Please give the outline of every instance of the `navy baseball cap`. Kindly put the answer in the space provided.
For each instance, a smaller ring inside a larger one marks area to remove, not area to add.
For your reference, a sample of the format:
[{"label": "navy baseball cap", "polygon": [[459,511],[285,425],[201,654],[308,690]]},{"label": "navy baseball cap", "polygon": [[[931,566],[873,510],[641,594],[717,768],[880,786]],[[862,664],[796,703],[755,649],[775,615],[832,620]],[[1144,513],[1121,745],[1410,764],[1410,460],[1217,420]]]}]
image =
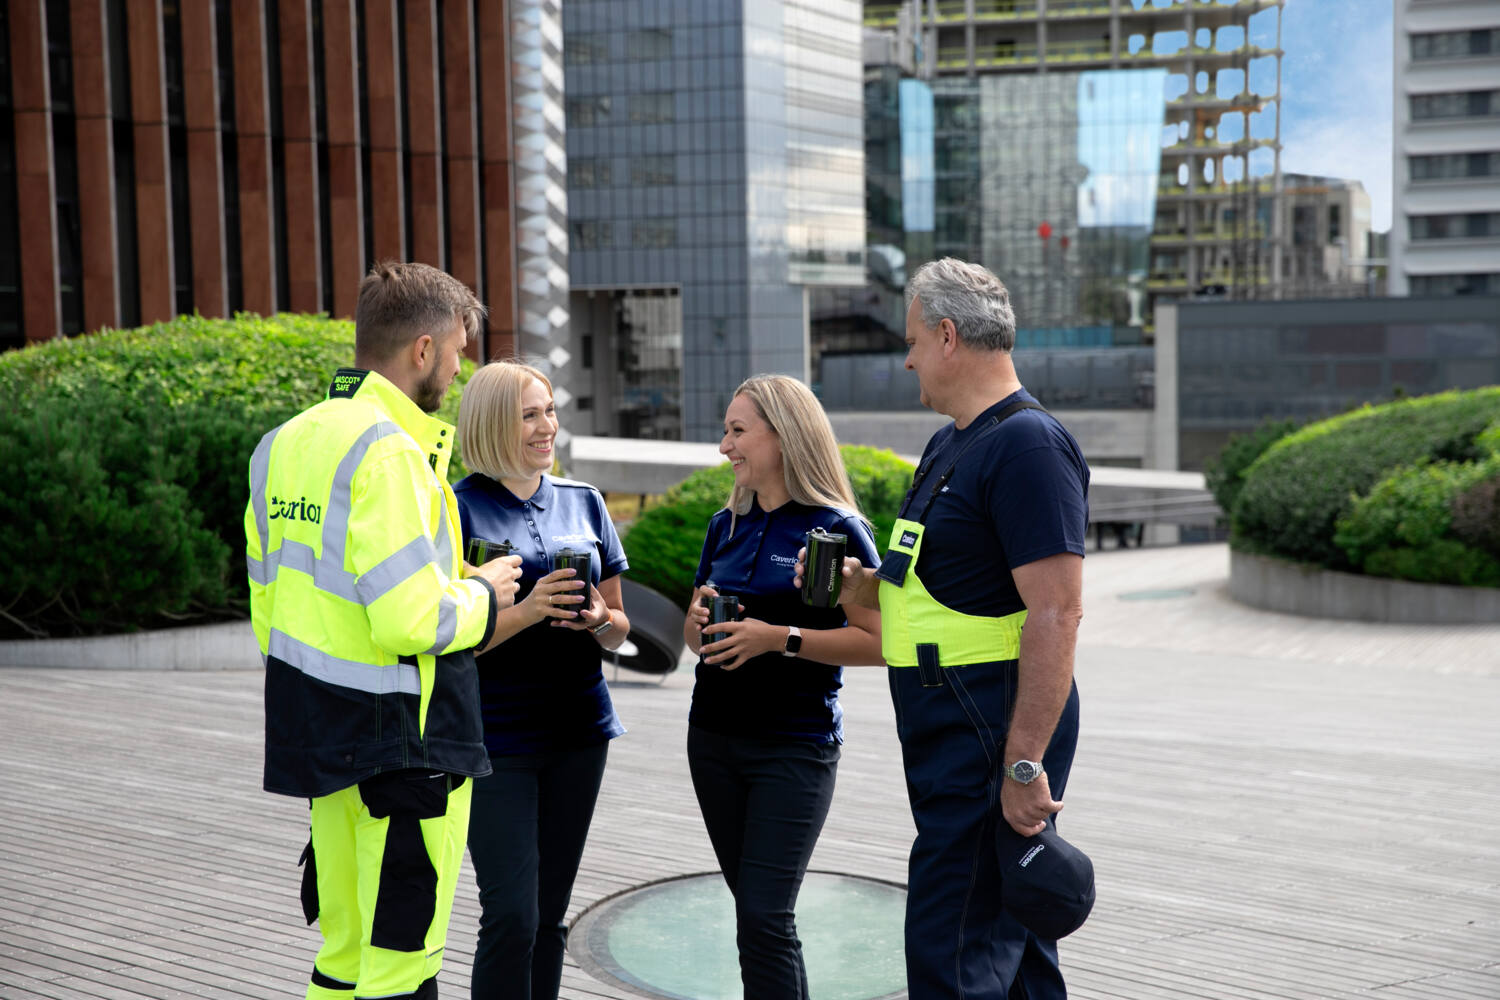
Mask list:
[{"label": "navy baseball cap", "polygon": [[1048,940],[1057,940],[1075,931],[1085,922],[1095,901],[1094,867],[1087,855],[1060,837],[1051,823],[1039,834],[1029,837],[1021,836],[1000,816],[996,836],[1001,878],[1001,903],[1007,913],[1037,937]]}]

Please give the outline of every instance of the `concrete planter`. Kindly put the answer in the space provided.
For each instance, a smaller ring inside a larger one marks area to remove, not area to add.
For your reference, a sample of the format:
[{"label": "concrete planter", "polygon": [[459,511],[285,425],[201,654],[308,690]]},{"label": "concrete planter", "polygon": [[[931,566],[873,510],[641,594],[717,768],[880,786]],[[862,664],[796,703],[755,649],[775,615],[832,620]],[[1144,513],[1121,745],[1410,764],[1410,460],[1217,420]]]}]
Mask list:
[{"label": "concrete planter", "polygon": [[262,661],[249,620],[95,637],[0,641],[0,667],[184,670],[226,670],[261,669]]},{"label": "concrete planter", "polygon": [[1255,608],[1312,617],[1406,624],[1500,624],[1500,589],[1426,584],[1337,572],[1259,555],[1230,550],[1230,591],[1232,598]]}]

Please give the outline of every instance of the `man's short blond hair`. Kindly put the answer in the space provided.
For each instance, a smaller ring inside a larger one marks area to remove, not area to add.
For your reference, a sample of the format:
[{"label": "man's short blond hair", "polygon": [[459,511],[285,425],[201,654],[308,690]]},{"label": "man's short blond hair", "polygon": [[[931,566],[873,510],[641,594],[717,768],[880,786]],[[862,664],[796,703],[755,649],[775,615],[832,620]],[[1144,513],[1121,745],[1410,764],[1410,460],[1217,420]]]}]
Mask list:
[{"label": "man's short blond hair", "polygon": [[355,350],[357,363],[376,364],[391,360],[398,352],[424,334],[435,338],[447,333],[456,318],[461,321],[470,340],[477,337],[482,327],[487,311],[468,287],[448,273],[424,263],[382,261],[375,265],[360,283],[355,318]]},{"label": "man's short blond hair", "polygon": [[550,400],[553,390],[550,380],[539,369],[517,360],[492,361],[477,369],[464,388],[460,403],[457,427],[462,459],[467,468],[495,480],[531,478],[536,470],[527,463],[520,432],[523,412],[521,395],[534,379],[540,381],[546,388]]}]

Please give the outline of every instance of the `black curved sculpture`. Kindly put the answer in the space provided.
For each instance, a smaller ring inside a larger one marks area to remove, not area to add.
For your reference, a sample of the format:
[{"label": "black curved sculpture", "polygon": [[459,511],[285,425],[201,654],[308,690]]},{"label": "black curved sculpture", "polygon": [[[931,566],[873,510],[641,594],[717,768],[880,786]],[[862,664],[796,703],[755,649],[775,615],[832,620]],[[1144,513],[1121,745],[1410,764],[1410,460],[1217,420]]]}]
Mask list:
[{"label": "black curved sculpture", "polygon": [[676,670],[685,645],[682,632],[685,610],[660,593],[630,580],[628,576],[621,578],[623,604],[631,622],[631,630],[625,646],[617,653],[606,653],[607,660],[627,669],[664,676]]}]

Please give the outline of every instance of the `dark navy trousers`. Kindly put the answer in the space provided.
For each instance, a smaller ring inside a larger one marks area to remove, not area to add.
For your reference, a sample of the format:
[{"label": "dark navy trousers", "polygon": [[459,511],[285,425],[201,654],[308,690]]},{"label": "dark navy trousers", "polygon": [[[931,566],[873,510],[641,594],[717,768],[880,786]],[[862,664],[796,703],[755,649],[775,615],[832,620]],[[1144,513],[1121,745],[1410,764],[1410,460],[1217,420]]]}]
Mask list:
[{"label": "dark navy trousers", "polygon": [[[1016,661],[943,668],[911,667],[889,669],[889,680],[917,837],[910,854],[905,939],[909,1000],[1060,1000],[1067,997],[1055,941],[1037,939],[1001,910],[999,868],[994,845],[996,824],[1004,821],[1000,811],[1001,756],[1016,692]],[[1080,699],[1074,685],[1043,760],[1053,798],[1061,801],[1077,743]]]},{"label": "dark navy trousers", "polygon": [[814,848],[830,807],[840,755],[840,745],[725,735],[690,726],[688,744],[690,772],[709,837],[736,906],[737,938],[744,1000],[807,1000],[808,990],[806,971],[794,917],[795,902]]},{"label": "dark navy trousers", "polygon": [[482,906],[471,981],[472,1000],[554,1000],[558,996],[568,930],[565,917],[607,760],[607,743],[582,748],[493,757],[493,774],[475,780],[468,843]]}]

